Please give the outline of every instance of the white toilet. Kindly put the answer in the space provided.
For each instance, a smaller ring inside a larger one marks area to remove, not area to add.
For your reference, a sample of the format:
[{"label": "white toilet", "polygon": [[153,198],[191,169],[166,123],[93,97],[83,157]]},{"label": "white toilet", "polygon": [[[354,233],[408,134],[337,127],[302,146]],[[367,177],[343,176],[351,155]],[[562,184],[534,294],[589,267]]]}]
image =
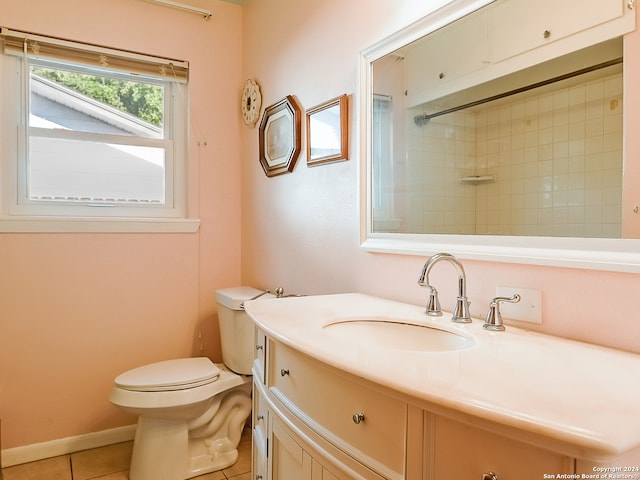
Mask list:
[{"label": "white toilet", "polygon": [[112,403],[131,413],[139,415],[129,475],[130,480],[182,480],[225,468],[235,463],[238,457],[237,448],[245,422],[251,411],[251,373],[254,340],[252,322],[241,307],[244,301],[264,293],[251,287],[238,287],[216,291],[222,351],[224,364],[215,364],[205,357],[176,359],[147,365],[125,372],[116,378],[110,397]]}]

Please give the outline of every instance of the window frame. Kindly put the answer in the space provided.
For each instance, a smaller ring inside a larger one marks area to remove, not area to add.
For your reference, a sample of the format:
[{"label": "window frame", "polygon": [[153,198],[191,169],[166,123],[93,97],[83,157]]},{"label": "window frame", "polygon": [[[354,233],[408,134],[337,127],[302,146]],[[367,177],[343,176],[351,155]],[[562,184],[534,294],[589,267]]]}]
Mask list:
[{"label": "window frame", "polygon": [[[108,68],[27,53],[26,38],[24,55],[7,51],[6,40],[4,53],[0,50],[0,96],[3,106],[0,118],[0,190],[0,232],[44,232],[48,231],[129,232],[195,232],[199,226],[199,220],[187,218],[187,203],[188,115],[188,87],[183,68],[178,77],[172,76],[174,60],[158,59],[170,66],[166,77],[144,73],[136,78],[165,86],[164,119],[169,138],[153,139],[136,136],[131,137],[114,135],[77,133],[73,131],[62,133],[54,129],[44,131],[29,125],[30,64],[77,65],[77,70],[108,75],[115,71],[115,76],[126,78],[131,75],[127,72],[117,73],[117,69]],[[50,138],[72,139],[76,136],[83,140],[95,140],[119,144],[161,147],[165,149],[165,204],[138,204],[116,203],[41,201],[29,200],[27,193],[28,145],[30,133],[41,133]],[[104,55],[105,48],[65,41],[61,41],[67,46],[70,42],[73,48]],[[126,61],[135,61],[138,57],[149,58],[143,55],[109,49],[109,53],[122,54]],[[0,40],[5,40],[7,32],[16,33],[3,28],[0,32]],[[59,40],[37,35],[38,39],[51,40],[54,47]],[[181,62],[181,68],[189,63]]]}]

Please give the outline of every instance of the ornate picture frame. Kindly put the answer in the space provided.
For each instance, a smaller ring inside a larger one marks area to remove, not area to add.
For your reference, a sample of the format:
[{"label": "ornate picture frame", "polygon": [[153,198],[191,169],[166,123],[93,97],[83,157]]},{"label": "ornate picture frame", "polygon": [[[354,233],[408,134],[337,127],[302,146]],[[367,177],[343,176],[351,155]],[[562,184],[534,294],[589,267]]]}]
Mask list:
[{"label": "ornate picture frame", "polygon": [[307,110],[306,117],[307,141],[307,166],[313,166],[340,161],[348,160],[348,96],[344,94]]},{"label": "ornate picture frame", "polygon": [[265,109],[259,128],[259,150],[260,162],[265,173],[269,177],[292,172],[301,151],[301,110],[293,96],[288,96]]}]

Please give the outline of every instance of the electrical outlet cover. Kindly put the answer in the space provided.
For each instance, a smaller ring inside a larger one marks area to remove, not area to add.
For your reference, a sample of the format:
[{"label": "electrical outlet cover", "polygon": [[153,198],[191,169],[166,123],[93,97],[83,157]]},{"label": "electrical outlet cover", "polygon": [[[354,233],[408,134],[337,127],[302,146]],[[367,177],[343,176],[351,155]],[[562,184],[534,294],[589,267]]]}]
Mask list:
[{"label": "electrical outlet cover", "polygon": [[519,294],[521,298],[520,302],[516,303],[502,302],[500,305],[500,311],[503,318],[539,324],[542,324],[541,303],[541,291],[537,290],[513,287],[504,287],[498,286],[496,289],[497,296],[506,297],[512,297],[515,293]]}]

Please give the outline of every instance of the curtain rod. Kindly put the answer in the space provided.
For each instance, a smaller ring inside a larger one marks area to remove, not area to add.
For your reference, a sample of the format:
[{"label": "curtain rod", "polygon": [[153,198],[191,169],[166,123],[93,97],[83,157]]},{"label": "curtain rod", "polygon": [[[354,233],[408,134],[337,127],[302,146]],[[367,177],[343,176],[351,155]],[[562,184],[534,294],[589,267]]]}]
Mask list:
[{"label": "curtain rod", "polygon": [[623,63],[623,57],[617,58],[568,73],[505,92],[478,100],[430,114],[415,115],[414,121],[417,126],[424,126],[433,118],[493,101],[520,93],[535,89],[544,86],[581,75],[604,68]]},{"label": "curtain rod", "polygon": [[209,10],[170,0],[145,0],[149,2],[170,7],[202,15],[207,22],[212,16],[212,12]]}]

